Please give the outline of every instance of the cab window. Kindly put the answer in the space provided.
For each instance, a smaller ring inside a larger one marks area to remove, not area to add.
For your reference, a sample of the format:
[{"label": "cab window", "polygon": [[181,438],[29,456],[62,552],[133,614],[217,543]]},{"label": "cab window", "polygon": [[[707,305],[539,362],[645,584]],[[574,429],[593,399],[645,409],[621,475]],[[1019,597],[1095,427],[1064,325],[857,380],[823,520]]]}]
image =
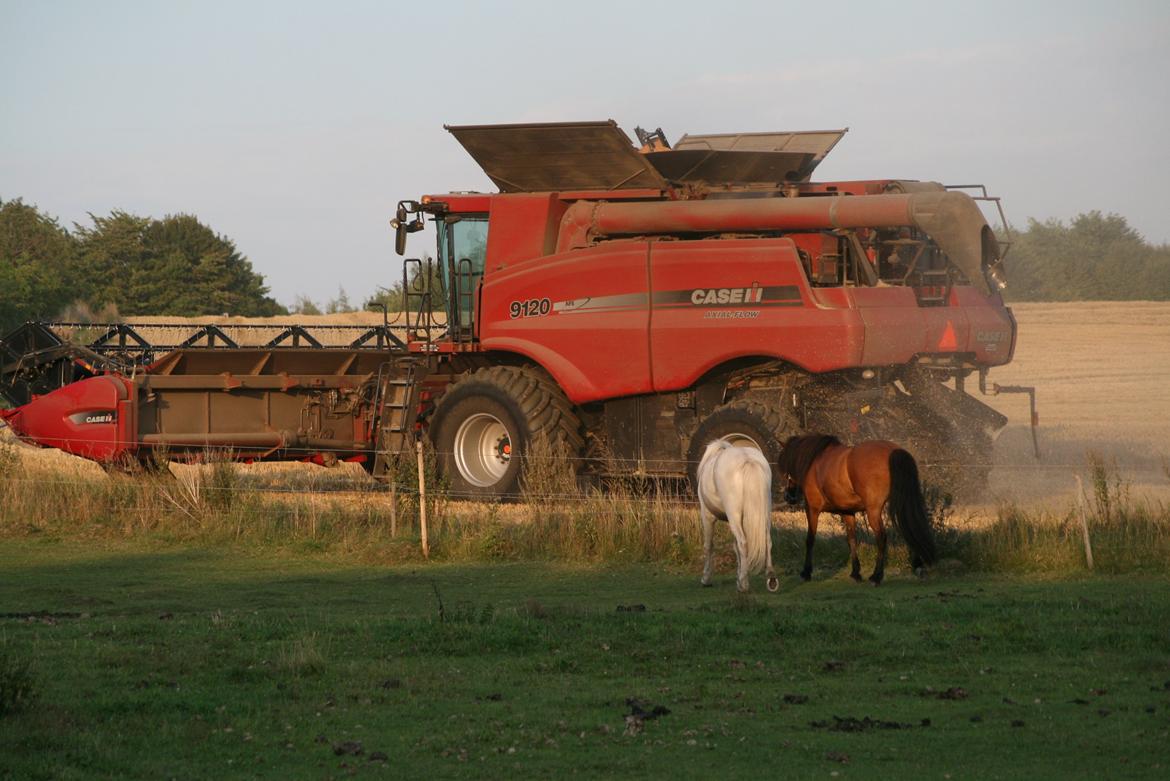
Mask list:
[{"label": "cab window", "polygon": [[449,328],[455,338],[470,338],[473,331],[474,298],[485,267],[488,220],[487,215],[448,215],[442,219],[438,227],[438,250],[441,266]]}]

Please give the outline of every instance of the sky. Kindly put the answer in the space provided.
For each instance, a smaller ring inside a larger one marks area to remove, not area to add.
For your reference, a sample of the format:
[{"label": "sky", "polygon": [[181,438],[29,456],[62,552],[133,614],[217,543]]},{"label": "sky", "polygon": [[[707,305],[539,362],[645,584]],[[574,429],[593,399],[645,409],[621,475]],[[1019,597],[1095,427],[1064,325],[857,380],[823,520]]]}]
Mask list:
[{"label": "sky", "polygon": [[[401,276],[388,221],[398,200],[454,190],[492,191],[492,185],[442,125],[614,119],[632,136],[634,127],[663,128],[671,141],[688,133],[850,128],[816,173],[816,179],[901,178],[984,184],[1003,200],[1010,223],[1023,227],[1029,218],[1067,220],[1090,209],[1121,214],[1152,243],[1170,243],[1170,3],[1148,0],[1101,2],[745,2],[446,2],[37,2],[0,0],[0,199],[21,198],[71,226],[117,209],[154,217],[187,212],[233,240],[285,305],[303,294],[321,303],[343,289],[357,302]],[[412,235],[408,256],[434,250],[428,233]]]}]

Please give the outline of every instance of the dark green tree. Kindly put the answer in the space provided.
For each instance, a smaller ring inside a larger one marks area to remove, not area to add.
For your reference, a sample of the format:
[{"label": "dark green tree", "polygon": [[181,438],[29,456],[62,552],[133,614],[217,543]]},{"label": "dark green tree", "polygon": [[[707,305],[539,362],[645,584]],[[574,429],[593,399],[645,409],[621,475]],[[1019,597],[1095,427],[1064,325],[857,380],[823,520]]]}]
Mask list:
[{"label": "dark green tree", "polygon": [[69,303],[84,296],[84,290],[79,287],[75,260],[76,248],[74,239],[55,219],[43,214],[35,207],[16,200],[0,201],[0,335],[29,319],[44,319],[54,317]]},{"label": "dark green tree", "polygon": [[159,220],[141,217],[122,211],[115,211],[106,217],[92,216],[93,228],[77,227],[80,257],[90,284],[90,300],[96,304],[112,303],[125,315],[162,314],[186,316],[225,314],[249,316],[267,316],[285,313],[285,309],[270,297],[263,278],[239,252],[231,240],[218,234],[191,215],[172,215]]}]

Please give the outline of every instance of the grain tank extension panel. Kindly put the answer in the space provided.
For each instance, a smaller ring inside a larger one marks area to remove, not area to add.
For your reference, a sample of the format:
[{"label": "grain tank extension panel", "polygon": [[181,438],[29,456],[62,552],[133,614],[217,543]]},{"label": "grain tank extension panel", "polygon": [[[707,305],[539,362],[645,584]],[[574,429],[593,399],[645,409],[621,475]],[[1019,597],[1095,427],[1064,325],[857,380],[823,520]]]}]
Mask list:
[{"label": "grain tank extension panel", "polygon": [[609,191],[639,189],[663,191],[674,185],[699,184],[738,185],[787,183],[807,181],[818,164],[843,136],[846,130],[700,135],[684,135],[672,149],[639,152],[613,120],[598,122],[446,126],[502,192]]}]

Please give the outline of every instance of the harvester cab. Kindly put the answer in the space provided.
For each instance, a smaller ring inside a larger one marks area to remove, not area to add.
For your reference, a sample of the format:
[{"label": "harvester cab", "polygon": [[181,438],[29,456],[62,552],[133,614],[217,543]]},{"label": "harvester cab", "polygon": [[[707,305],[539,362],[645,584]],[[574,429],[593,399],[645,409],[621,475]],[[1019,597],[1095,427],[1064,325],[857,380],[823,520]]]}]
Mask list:
[{"label": "harvester cab", "polygon": [[[438,241],[435,257],[411,258],[404,260],[403,280],[408,316],[408,332],[426,343],[419,346],[425,351],[434,350],[434,337],[441,332],[443,341],[456,344],[472,342],[475,333],[474,318],[477,290],[484,273],[487,248],[488,213],[474,211],[452,212],[447,201],[425,198],[421,201],[400,201],[399,214],[392,222],[396,232],[396,249],[400,255],[405,253],[405,235],[423,229],[426,217],[430,217]],[[433,317],[436,312],[443,313],[442,326]]]}]

